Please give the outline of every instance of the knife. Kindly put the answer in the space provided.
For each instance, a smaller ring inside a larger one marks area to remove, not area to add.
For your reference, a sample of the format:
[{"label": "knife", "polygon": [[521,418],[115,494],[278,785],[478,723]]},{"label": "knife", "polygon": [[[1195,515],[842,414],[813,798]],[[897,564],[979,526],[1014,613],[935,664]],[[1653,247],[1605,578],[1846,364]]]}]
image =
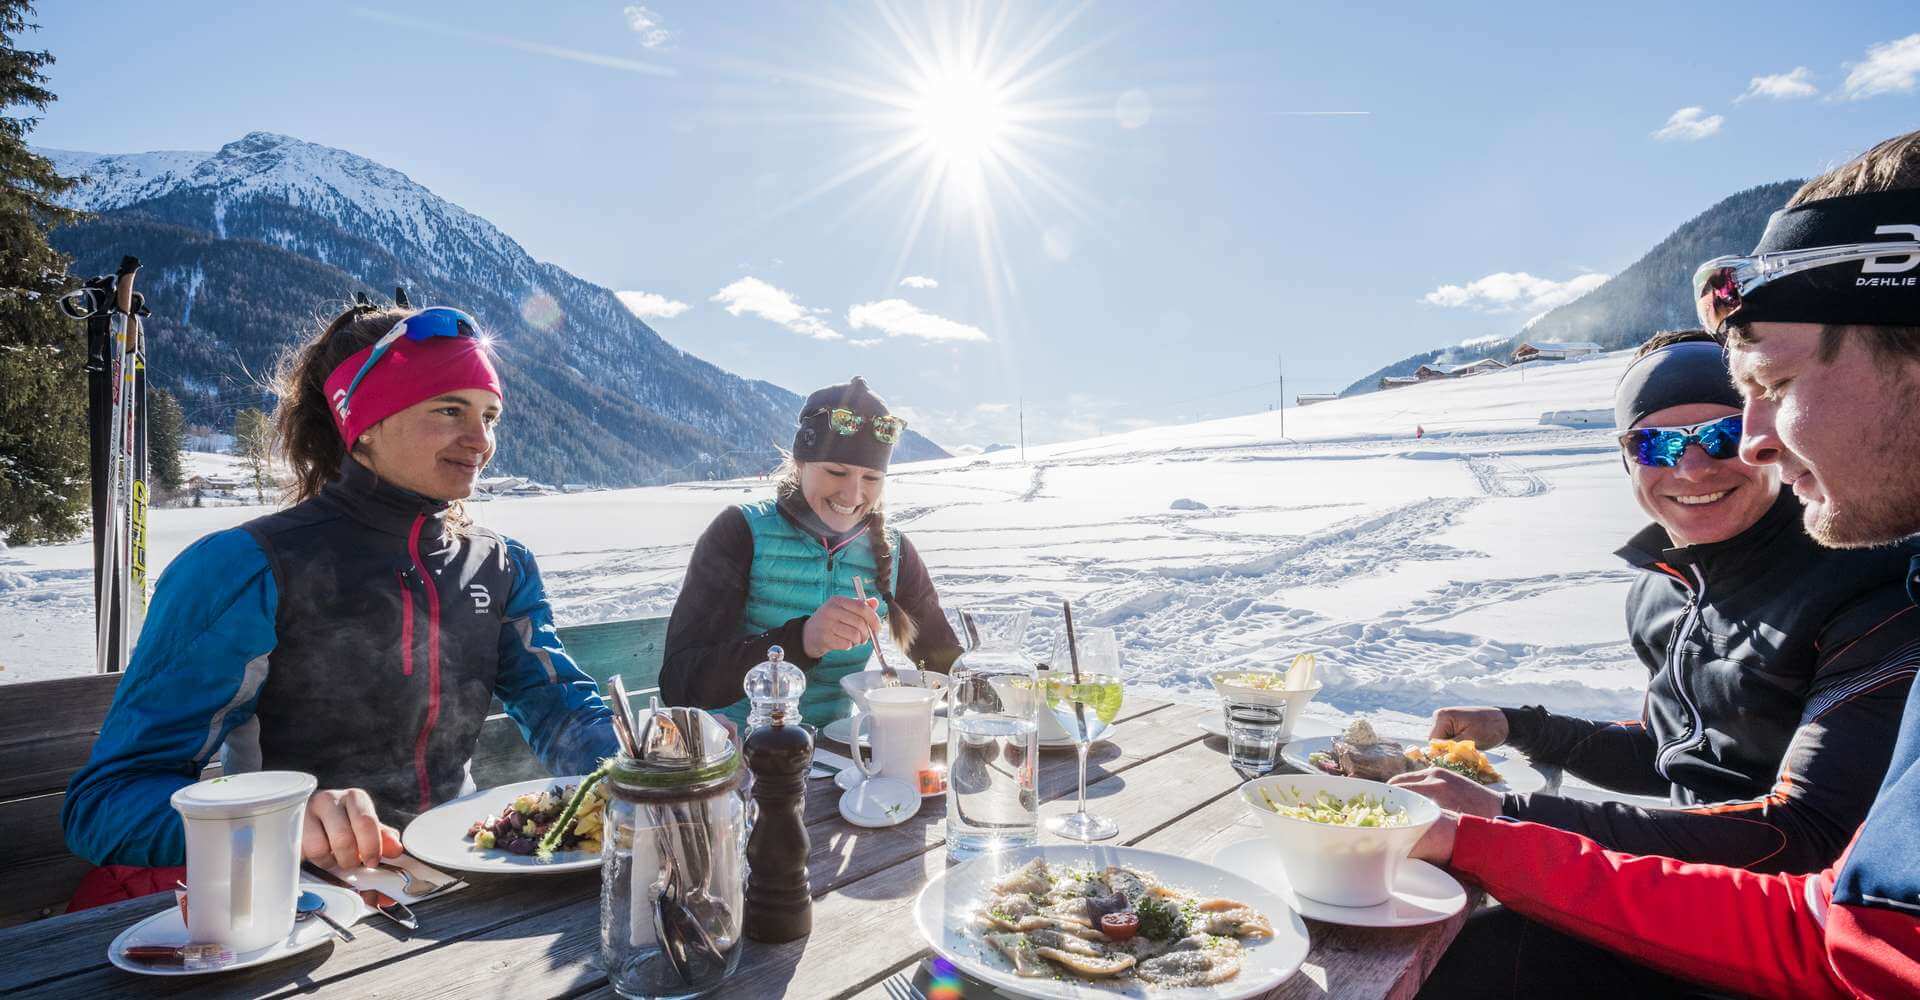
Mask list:
[{"label": "knife", "polygon": [[324,882],[356,893],[369,906],[408,930],[418,930],[417,919],[406,905],[378,889],[362,888],[310,861],[302,860],[302,870]]}]

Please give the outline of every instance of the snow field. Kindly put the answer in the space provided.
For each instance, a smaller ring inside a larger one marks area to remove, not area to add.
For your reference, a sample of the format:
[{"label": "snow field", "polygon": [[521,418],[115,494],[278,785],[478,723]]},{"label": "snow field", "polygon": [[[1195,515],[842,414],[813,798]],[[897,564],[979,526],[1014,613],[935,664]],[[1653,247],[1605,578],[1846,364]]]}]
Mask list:
[{"label": "snow field", "polygon": [[[889,516],[926,558],[947,609],[1016,599],[1036,607],[1033,646],[1044,650],[1064,596],[1084,622],[1117,630],[1131,687],[1137,694],[1210,702],[1206,673],[1217,668],[1283,664],[1299,651],[1316,651],[1325,687],[1308,715],[1332,723],[1359,714],[1407,727],[1439,705],[1543,703],[1560,711],[1616,718],[1636,715],[1646,675],[1625,641],[1622,604],[1633,573],[1611,553],[1646,521],[1632,500],[1609,430],[1540,425],[1544,411],[1606,407],[1626,355],[1399,389],[1287,411],[1285,439],[1273,412],[1029,449],[1025,466],[1015,451],[896,467],[887,484]],[[496,500],[470,505],[479,522],[525,542],[538,556],[562,624],[669,613],[696,537],[723,506],[771,495],[771,482],[754,480]],[[0,682],[66,675],[90,669],[92,632],[88,544],[0,550]],[[161,567],[195,538],[260,514],[258,507],[154,511],[153,562]]]}]

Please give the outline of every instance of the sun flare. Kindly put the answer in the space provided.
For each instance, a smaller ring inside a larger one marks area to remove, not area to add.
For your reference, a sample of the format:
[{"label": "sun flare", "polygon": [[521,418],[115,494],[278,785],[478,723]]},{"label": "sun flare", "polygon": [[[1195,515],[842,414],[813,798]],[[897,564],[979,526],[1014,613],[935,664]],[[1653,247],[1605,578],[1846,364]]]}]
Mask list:
[{"label": "sun flare", "polygon": [[923,79],[915,89],[910,115],[920,143],[948,169],[975,169],[998,155],[1007,134],[1008,110],[1005,95],[981,72],[969,69],[943,71]]}]

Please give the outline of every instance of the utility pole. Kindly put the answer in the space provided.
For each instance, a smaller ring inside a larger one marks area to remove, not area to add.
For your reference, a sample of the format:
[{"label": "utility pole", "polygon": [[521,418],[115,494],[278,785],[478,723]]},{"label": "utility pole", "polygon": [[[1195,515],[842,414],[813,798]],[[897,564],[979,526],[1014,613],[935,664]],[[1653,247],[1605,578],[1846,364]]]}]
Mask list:
[{"label": "utility pole", "polygon": [[1285,440],[1285,419],[1284,415],[1285,401],[1284,366],[1284,357],[1281,353],[1278,357],[1280,400],[1279,398],[1280,418],[1280,437]]},{"label": "utility pole", "polygon": [[1024,447],[1024,399],[1022,395],[1019,399],[1019,442],[1021,461],[1023,467],[1027,463]]}]

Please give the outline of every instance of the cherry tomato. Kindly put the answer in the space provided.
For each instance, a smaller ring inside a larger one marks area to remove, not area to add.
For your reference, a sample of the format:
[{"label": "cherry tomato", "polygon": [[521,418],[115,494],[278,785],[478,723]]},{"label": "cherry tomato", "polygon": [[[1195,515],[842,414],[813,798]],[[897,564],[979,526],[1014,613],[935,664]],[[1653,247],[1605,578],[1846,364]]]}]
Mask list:
[{"label": "cherry tomato", "polygon": [[1132,938],[1137,934],[1139,927],[1139,919],[1135,914],[1128,912],[1118,912],[1103,915],[1100,919],[1100,931],[1111,940],[1120,941]]}]

